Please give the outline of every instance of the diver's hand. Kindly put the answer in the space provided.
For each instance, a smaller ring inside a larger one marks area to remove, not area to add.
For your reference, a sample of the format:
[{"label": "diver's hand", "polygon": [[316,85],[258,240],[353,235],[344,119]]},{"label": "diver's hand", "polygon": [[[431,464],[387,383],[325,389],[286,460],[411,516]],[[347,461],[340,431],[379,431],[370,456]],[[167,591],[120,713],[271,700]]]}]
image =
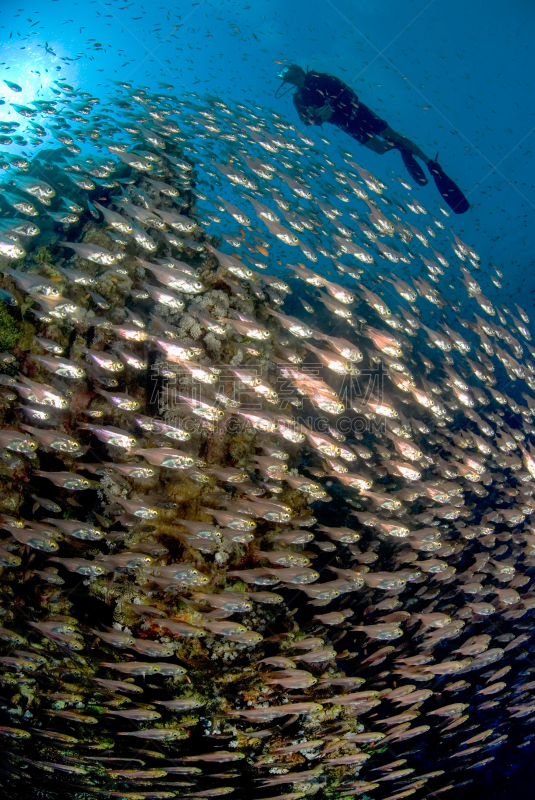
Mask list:
[{"label": "diver's hand", "polygon": [[326,104],[319,108],[315,110],[315,116],[321,123],[329,120],[333,114],[334,110],[330,104],[326,102]]},{"label": "diver's hand", "polygon": [[306,115],[308,124],[316,124],[320,125],[331,117],[335,110],[328,103],[319,108],[313,107],[308,107],[306,110]]}]

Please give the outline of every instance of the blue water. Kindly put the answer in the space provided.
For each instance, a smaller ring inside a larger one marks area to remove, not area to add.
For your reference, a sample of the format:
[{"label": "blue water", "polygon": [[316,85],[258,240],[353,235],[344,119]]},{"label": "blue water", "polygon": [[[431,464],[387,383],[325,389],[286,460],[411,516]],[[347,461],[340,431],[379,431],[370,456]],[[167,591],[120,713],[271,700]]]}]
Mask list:
[{"label": "blue water", "polygon": [[[50,89],[58,78],[104,99],[110,92],[110,79],[128,81],[155,91],[167,84],[178,97],[204,93],[276,111],[295,124],[299,123],[289,95],[275,100],[280,65],[291,61],[336,75],[352,86],[363,102],[434,158],[438,150],[443,167],[461,186],[473,207],[465,216],[448,218],[447,224],[480,254],[483,274],[492,260],[504,273],[503,290],[489,292],[490,297],[509,303],[517,300],[530,313],[534,291],[535,197],[533,46],[535,35],[535,6],[532,1],[420,0],[249,0],[168,4],[91,0],[41,0],[30,3],[2,0],[0,11],[0,78],[16,82],[24,90],[17,94],[1,83],[0,119],[24,122],[8,105],[53,97]],[[533,778],[529,752],[505,749],[491,771],[469,790],[471,797],[526,797]],[[311,135],[316,142],[322,135],[321,151],[333,155],[339,147],[354,153],[355,160],[385,182],[391,170],[407,178],[397,151],[379,157],[328,124]],[[413,190],[419,201],[435,215],[440,199],[432,180],[427,187]]]}]

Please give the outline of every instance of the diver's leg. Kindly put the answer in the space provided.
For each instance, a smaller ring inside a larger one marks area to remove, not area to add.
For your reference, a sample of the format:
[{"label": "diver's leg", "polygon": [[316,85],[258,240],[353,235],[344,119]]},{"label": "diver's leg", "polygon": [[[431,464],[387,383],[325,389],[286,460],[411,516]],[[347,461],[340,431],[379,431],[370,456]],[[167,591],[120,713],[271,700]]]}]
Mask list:
[{"label": "diver's leg", "polygon": [[392,143],[395,147],[406,150],[412,154],[417,156],[427,164],[431,161],[416,144],[406,137],[398,133],[388,126],[381,132],[381,137],[385,139],[387,143]]},{"label": "diver's leg", "polygon": [[366,142],[360,142],[373,151],[378,154],[383,154],[391,150],[396,148],[396,144],[389,141],[384,141],[373,135],[370,135]]},{"label": "diver's leg", "polygon": [[[386,144],[392,143],[399,149],[406,168],[415,182],[423,186],[428,182],[421,168],[414,158],[415,155],[424,161],[435,181],[436,185],[444,200],[456,214],[462,214],[469,210],[470,206],[469,202],[455,182],[443,171],[437,160],[433,160],[426,156],[420,148],[410,140],[387,126],[382,130],[380,135],[386,140]],[[376,152],[385,152],[385,150],[376,150]]]}]

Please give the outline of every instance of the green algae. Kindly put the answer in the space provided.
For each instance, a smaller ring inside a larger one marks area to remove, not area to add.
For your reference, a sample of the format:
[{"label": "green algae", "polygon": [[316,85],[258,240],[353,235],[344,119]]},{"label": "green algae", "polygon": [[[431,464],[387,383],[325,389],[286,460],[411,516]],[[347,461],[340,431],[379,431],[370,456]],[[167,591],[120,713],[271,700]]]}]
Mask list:
[{"label": "green algae", "polygon": [[6,305],[0,301],[0,351],[11,351],[16,345],[20,336],[20,332],[19,328],[8,311]]}]

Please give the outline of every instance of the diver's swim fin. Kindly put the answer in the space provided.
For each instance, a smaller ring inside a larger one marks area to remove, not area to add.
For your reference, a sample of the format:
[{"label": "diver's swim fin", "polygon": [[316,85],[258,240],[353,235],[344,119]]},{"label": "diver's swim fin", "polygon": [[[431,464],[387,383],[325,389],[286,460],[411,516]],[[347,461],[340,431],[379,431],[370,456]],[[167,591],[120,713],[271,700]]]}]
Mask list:
[{"label": "diver's swim fin", "polygon": [[423,170],[418,163],[413,155],[408,150],[399,148],[405,167],[413,179],[418,185],[422,186],[426,185],[428,181]]},{"label": "diver's swim fin", "polygon": [[436,186],[447,204],[457,214],[462,214],[469,210],[470,206],[469,202],[460,189],[451,178],[448,177],[442,169],[437,160],[433,161],[429,161],[427,165],[429,170],[435,181]]}]

